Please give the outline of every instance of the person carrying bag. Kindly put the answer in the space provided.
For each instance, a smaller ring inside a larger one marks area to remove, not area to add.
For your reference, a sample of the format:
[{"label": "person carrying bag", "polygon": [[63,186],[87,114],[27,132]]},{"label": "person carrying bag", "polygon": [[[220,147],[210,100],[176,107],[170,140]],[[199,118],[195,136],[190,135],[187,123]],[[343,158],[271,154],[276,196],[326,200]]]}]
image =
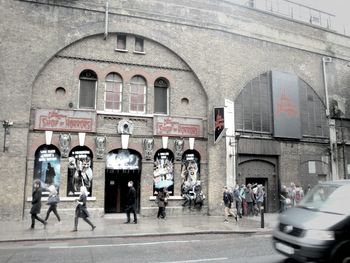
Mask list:
[{"label": "person carrying bag", "polygon": [[49,192],[49,196],[48,198],[47,205],[49,205],[49,207],[46,214],[45,221],[46,223],[48,219],[51,212],[52,211],[55,215],[60,223],[61,221],[60,217],[57,211],[57,205],[60,201],[57,191],[54,185],[50,185],[48,188]]}]

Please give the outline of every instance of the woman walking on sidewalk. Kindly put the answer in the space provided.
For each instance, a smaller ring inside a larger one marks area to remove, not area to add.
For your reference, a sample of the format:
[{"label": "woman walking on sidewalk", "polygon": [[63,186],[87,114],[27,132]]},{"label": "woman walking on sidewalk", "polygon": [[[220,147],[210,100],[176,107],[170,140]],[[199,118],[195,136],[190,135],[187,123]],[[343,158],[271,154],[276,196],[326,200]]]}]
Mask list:
[{"label": "woman walking on sidewalk", "polygon": [[40,213],[41,207],[41,199],[42,195],[41,186],[40,188],[41,183],[40,180],[35,180],[33,184],[32,203],[32,207],[30,212],[31,216],[31,229],[34,229],[35,225],[35,220],[37,220],[41,222],[45,226],[47,223],[36,214],[39,214]]},{"label": "woman walking on sidewalk", "polygon": [[75,211],[75,219],[73,232],[77,231],[78,224],[78,220],[79,216],[81,218],[91,226],[91,230],[93,231],[96,227],[88,218],[90,216],[86,206],[87,194],[88,194],[87,189],[85,186],[81,186],[80,189],[81,194],[80,195],[78,200],[77,201],[78,204]]},{"label": "woman walking on sidewalk", "polygon": [[45,220],[46,223],[48,219],[51,212],[51,211],[54,213],[60,223],[60,217],[57,211],[57,205],[60,200],[55,186],[53,185],[48,186],[49,194],[47,205],[49,205],[49,208],[48,208]]}]

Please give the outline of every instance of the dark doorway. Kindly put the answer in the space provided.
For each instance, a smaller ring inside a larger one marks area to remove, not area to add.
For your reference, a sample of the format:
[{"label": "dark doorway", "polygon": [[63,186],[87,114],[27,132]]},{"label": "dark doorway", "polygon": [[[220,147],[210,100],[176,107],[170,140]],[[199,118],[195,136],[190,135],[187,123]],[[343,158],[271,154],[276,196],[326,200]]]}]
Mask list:
[{"label": "dark doorway", "polygon": [[116,149],[110,152],[109,152],[106,158],[105,183],[105,213],[123,213],[126,207],[128,191],[129,191],[128,184],[129,181],[133,181],[136,192],[136,206],[137,213],[140,209],[140,186],[141,164],[141,155],[134,150],[130,149]]},{"label": "dark doorway", "polygon": [[268,184],[267,185],[268,179],[266,178],[246,178],[246,185],[250,183],[250,184],[254,185],[252,184],[260,184],[264,186],[265,188],[265,190],[267,190],[266,188]]},{"label": "dark doorway", "polygon": [[136,190],[137,196],[137,212],[139,212],[140,202],[140,170],[113,170],[107,169],[105,175],[105,213],[121,213],[125,212],[127,197],[129,189],[128,184],[129,180],[134,182],[134,186]]}]

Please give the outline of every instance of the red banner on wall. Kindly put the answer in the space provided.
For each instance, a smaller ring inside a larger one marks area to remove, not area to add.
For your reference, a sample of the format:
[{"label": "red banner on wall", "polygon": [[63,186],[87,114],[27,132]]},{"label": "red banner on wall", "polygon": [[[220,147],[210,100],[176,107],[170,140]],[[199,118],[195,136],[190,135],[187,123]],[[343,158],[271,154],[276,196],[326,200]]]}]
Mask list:
[{"label": "red banner on wall", "polygon": [[172,117],[154,116],[154,135],[167,136],[191,137],[203,137],[203,119],[190,118]]},{"label": "red banner on wall", "polygon": [[39,130],[63,131],[86,132],[96,132],[96,112],[82,111],[45,109],[37,109],[35,112],[35,124],[34,129]]}]

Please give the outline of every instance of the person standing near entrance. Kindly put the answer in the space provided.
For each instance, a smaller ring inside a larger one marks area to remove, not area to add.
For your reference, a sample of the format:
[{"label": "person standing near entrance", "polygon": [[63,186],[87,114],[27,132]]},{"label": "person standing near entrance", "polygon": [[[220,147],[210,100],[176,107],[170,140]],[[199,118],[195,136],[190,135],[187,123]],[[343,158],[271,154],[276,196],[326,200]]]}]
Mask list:
[{"label": "person standing near entrance", "polygon": [[40,186],[41,184],[40,180],[35,180],[33,184],[32,203],[32,207],[30,211],[31,217],[31,228],[29,229],[34,229],[35,225],[35,220],[37,220],[41,222],[44,226],[45,227],[47,223],[36,214],[39,214],[40,213],[41,207],[41,203],[42,191]]},{"label": "person standing near entrance", "polygon": [[253,216],[254,214],[254,203],[256,202],[254,193],[251,184],[248,184],[246,189],[245,192],[245,199],[248,205],[248,216]]},{"label": "person standing near entrance", "polygon": [[129,181],[128,183],[129,191],[127,197],[127,208],[126,206],[127,221],[124,223],[130,223],[130,213],[133,213],[134,219],[133,223],[136,224],[137,224],[136,207],[136,191],[134,187],[133,186],[133,181]]},{"label": "person standing near entrance", "polygon": [[158,191],[156,199],[157,201],[158,207],[158,211],[157,218],[160,219],[158,218],[166,219],[166,213],[165,211],[169,196],[167,189],[168,188],[163,188]]}]

